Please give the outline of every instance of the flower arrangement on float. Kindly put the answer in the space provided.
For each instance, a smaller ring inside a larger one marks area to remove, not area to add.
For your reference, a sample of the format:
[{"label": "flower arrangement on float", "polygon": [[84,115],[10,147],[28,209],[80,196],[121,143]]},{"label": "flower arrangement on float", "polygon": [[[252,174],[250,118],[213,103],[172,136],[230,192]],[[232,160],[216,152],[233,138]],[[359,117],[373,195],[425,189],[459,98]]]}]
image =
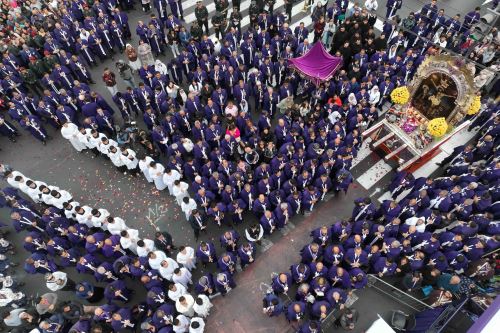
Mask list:
[{"label": "flower arrangement on float", "polygon": [[390,94],[392,102],[396,104],[402,105],[407,103],[410,97],[410,93],[407,87],[406,86],[402,86],[402,87],[395,88]]},{"label": "flower arrangement on float", "polygon": [[470,106],[467,112],[467,115],[474,115],[478,113],[481,107],[481,96],[476,95],[473,99],[473,101]]},{"label": "flower arrangement on float", "polygon": [[443,117],[439,117],[441,118],[435,118],[429,121],[428,125],[427,126],[427,132],[432,136],[436,138],[442,137],[442,136],[446,134],[448,129],[448,125],[445,118]]}]

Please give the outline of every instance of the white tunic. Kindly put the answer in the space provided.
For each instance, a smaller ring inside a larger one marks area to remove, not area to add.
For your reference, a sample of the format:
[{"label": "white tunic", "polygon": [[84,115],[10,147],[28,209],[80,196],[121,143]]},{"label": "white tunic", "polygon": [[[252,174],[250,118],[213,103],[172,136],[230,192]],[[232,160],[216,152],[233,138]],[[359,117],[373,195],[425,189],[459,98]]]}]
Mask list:
[{"label": "white tunic", "polygon": [[15,179],[18,175],[19,176],[23,177],[23,184],[26,178],[23,174],[17,171],[13,170],[10,177],[7,178],[7,183],[8,181],[9,185],[17,189],[19,189],[22,183],[17,182]]},{"label": "white tunic", "polygon": [[120,240],[121,247],[124,249],[130,249],[132,252],[137,253],[136,248],[137,250],[137,244],[136,244],[139,239],[138,229],[127,229],[128,237],[121,237]]},{"label": "white tunic", "polygon": [[147,256],[149,252],[151,252],[155,250],[154,241],[153,241],[149,239],[143,239],[143,241],[145,245],[142,247],[137,247],[137,255],[140,257],[145,257]]},{"label": "white tunic", "polygon": [[38,188],[39,187],[35,188],[28,187],[27,186],[26,191],[22,191],[26,194],[34,201],[38,203],[38,202],[42,201],[41,200],[39,196],[40,192]]},{"label": "white tunic", "polygon": [[[176,289],[175,291],[171,290],[168,291],[168,296],[171,300],[176,301],[182,296],[186,296],[187,295],[187,291],[185,287],[183,285],[176,283],[178,284],[175,284]],[[182,313],[183,312],[179,311],[180,312]]]},{"label": "white tunic", "polygon": [[92,208],[88,206],[81,206],[81,209],[82,207],[84,211],[83,214],[76,213],[76,219],[78,223],[87,225],[89,227],[93,227],[92,222],[92,213],[91,215]]},{"label": "white tunic", "polygon": [[196,328],[190,327],[189,332],[190,333],[203,333],[204,331],[205,324],[202,318],[196,317],[195,317],[191,319],[191,323],[196,322],[200,323],[199,324],[199,327],[195,329]]},{"label": "white tunic", "polygon": [[176,170],[171,170],[170,174],[165,173],[163,177],[163,182],[168,186],[169,192],[172,196],[173,194],[173,185],[175,181],[175,180],[179,180],[182,178],[181,177],[180,173]]},{"label": "white tunic", "polygon": [[102,141],[102,138],[106,136],[105,135],[101,133],[98,133],[97,137],[95,137],[91,135],[88,140],[89,144],[89,148],[93,149],[94,148],[99,148],[100,145]]},{"label": "white tunic", "polygon": [[179,274],[175,274],[175,272],[171,277],[173,282],[175,283],[179,283],[183,285],[184,285],[187,289],[189,284],[192,284],[192,280],[191,279],[192,275],[188,269],[184,267],[183,266],[180,270]]},{"label": "white tunic", "polygon": [[72,201],[71,204],[72,208],[68,210],[66,209],[64,209],[64,213],[67,219],[75,219],[77,218],[73,217],[77,215],[75,209],[77,207],[80,205],[78,202]]},{"label": "white tunic", "polygon": [[97,228],[101,228],[104,222],[110,214],[106,209],[98,209],[99,213],[100,211],[100,216],[97,216],[99,217],[93,215],[91,221],[92,219],[92,225]]},{"label": "white tunic", "polygon": [[145,160],[139,160],[138,164],[139,168],[144,175],[147,181],[149,182],[153,182],[153,180],[149,172],[149,165],[153,160],[151,157],[147,156],[146,155]]},{"label": "white tunic", "polygon": [[165,253],[163,251],[157,250],[158,251],[154,251],[154,253],[156,256],[156,258],[149,258],[148,262],[149,262],[150,267],[153,269],[157,269],[157,270],[161,267],[161,263],[162,261],[167,259],[167,257]]},{"label": "white tunic", "polygon": [[57,208],[59,209],[63,209],[63,204],[70,201],[72,199],[72,195],[68,192],[64,190],[61,190],[57,192],[59,192],[61,196],[59,198],[53,197],[50,200],[52,204],[53,205]]},{"label": "white tunic", "polygon": [[181,205],[184,197],[188,197],[189,196],[187,190],[188,192],[188,184],[184,182],[181,181],[178,186],[174,186],[173,189],[173,194],[176,198],[178,205]]},{"label": "white tunic", "polygon": [[209,314],[210,310],[213,305],[210,301],[209,297],[203,294],[199,294],[197,297],[202,299],[204,304],[200,305],[198,305],[195,301],[193,308],[197,315],[201,317],[206,318]]},{"label": "white tunic", "polygon": [[190,324],[190,319],[185,316],[181,314],[176,317],[180,324],[172,326],[175,333],[184,333],[188,331]]},{"label": "white tunic", "polygon": [[181,210],[185,213],[186,219],[187,220],[189,221],[189,217],[191,216],[191,212],[198,207],[197,206],[195,199],[190,198],[188,203],[187,204],[183,202],[181,204]]},{"label": "white tunic", "polygon": [[102,141],[98,147],[98,149],[102,154],[107,155],[108,155],[111,147],[113,146],[117,148],[119,151],[117,142],[111,139],[108,139],[108,143],[106,144],[105,145]]},{"label": "white tunic", "polygon": [[176,304],[176,310],[180,313],[186,316],[191,317],[194,315],[193,304],[194,306],[194,297],[189,294],[185,294],[184,297],[186,299],[187,305],[182,305],[179,301],[177,297]]},{"label": "white tunic", "polygon": [[90,142],[91,133],[91,129],[87,128],[83,131],[85,131],[85,134],[80,133],[79,137],[80,141],[86,145],[88,147],[86,148],[92,149],[92,145]]},{"label": "white tunic", "polygon": [[81,133],[80,130],[77,134],[77,138],[81,144],[85,145],[85,149],[89,148],[89,140],[88,142],[90,132],[91,131],[87,132],[88,128],[87,130],[86,128],[85,133]]},{"label": "white tunic", "polygon": [[128,155],[126,156],[122,154],[121,157],[121,158],[123,162],[127,167],[127,169],[132,170],[136,168],[138,164],[138,159],[136,158],[136,154],[133,150],[129,149],[127,149]]},{"label": "white tunic", "polygon": [[164,168],[162,164],[157,163],[153,169],[153,167],[149,167],[149,174],[150,176],[153,180],[157,189],[160,191],[165,189],[167,186],[163,181]]},{"label": "white tunic", "polygon": [[127,227],[123,219],[122,219],[118,217],[114,217],[113,219],[113,223],[106,223],[104,226],[106,227],[102,229],[106,229],[113,235],[119,235],[121,232],[122,231],[127,229]]},{"label": "white tunic", "polygon": [[175,269],[179,267],[178,263],[174,260],[171,258],[166,258],[166,259],[162,261],[163,263],[163,261],[167,262],[167,266],[166,267],[160,264],[159,271],[160,275],[164,278],[170,281],[172,281],[172,277]]},{"label": "white tunic", "polygon": [[110,151],[109,150],[108,156],[113,164],[117,167],[121,167],[125,165],[121,158],[122,154],[120,150],[116,150],[114,153]]},{"label": "white tunic", "polygon": [[190,270],[196,268],[196,263],[195,252],[193,248],[189,247],[185,247],[185,254],[180,252],[177,255],[177,262],[185,267]]},{"label": "white tunic", "polygon": [[79,152],[87,148],[86,144],[80,141],[78,134],[81,134],[78,129],[78,127],[74,124],[68,121],[67,125],[63,126],[61,129],[61,133],[64,138],[70,141],[74,148]]}]

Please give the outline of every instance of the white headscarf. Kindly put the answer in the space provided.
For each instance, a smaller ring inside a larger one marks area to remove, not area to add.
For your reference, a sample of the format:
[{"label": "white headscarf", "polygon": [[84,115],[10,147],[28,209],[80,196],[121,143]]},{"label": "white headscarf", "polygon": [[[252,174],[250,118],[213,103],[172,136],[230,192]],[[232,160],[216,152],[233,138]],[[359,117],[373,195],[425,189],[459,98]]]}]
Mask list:
[{"label": "white headscarf", "polygon": [[379,89],[377,85],[374,85],[370,91],[369,102],[370,104],[374,105],[378,103],[380,99],[380,93]]},{"label": "white headscarf", "polygon": [[351,105],[356,106],[357,104],[357,100],[354,93],[350,93],[348,97],[348,100]]},{"label": "white headscarf", "polygon": [[162,75],[166,75],[168,74],[168,70],[167,66],[160,60],[158,58],[155,62],[155,71],[157,71],[161,73]]}]

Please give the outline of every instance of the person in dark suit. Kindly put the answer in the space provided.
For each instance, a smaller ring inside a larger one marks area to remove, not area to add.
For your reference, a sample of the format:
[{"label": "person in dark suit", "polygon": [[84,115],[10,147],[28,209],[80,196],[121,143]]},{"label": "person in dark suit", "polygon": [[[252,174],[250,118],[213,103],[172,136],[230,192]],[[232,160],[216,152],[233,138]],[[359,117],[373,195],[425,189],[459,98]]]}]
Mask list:
[{"label": "person in dark suit", "polygon": [[192,210],[192,214],[189,219],[190,224],[193,229],[196,241],[198,241],[200,231],[202,231],[206,233],[207,224],[207,220],[203,213],[196,209]]},{"label": "person in dark suit", "polygon": [[173,242],[172,237],[168,232],[164,231],[165,232],[156,232],[155,237],[154,243],[156,248],[163,251],[168,255],[170,255],[170,251],[178,249],[174,246]]}]

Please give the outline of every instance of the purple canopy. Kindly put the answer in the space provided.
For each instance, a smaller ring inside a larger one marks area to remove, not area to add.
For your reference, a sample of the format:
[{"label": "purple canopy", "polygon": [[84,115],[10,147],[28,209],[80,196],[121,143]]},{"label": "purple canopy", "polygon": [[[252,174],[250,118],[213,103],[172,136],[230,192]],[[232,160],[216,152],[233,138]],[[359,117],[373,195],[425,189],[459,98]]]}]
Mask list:
[{"label": "purple canopy", "polygon": [[328,80],[332,78],[335,72],[342,64],[342,59],[331,55],[327,52],[325,50],[322,43],[319,41],[314,44],[311,50],[301,57],[289,59],[288,62],[291,68],[292,68],[299,72],[315,83],[315,85],[319,85],[320,82]]}]

